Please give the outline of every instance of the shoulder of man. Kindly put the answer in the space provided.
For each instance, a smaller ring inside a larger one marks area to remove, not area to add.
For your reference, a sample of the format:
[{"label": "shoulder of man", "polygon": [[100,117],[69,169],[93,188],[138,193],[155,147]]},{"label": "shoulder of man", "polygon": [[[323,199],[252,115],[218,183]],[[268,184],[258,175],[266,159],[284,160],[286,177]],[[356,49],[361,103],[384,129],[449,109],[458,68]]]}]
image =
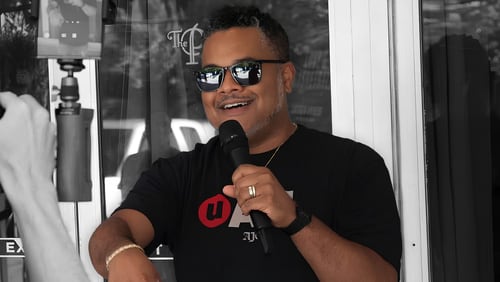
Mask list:
[{"label": "shoulder of man", "polygon": [[307,140],[308,145],[306,150],[312,150],[322,152],[323,155],[338,158],[344,156],[350,160],[375,161],[383,160],[381,155],[368,145],[350,138],[340,136],[330,133],[311,128],[305,126],[299,125],[300,129],[298,132],[298,139],[302,141]]}]

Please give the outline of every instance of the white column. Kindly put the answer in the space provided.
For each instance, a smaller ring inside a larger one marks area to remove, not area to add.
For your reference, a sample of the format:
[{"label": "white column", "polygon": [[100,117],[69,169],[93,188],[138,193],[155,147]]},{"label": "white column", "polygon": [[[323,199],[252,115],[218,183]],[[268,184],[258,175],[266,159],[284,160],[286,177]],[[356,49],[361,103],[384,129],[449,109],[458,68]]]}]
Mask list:
[{"label": "white column", "polygon": [[397,143],[398,170],[400,211],[402,219],[404,251],[402,268],[404,281],[429,281],[428,227],[427,222],[427,215],[425,175],[424,140],[421,69],[420,9],[418,0],[392,0],[393,24],[394,83],[395,99],[394,112],[397,129],[396,135]]}]

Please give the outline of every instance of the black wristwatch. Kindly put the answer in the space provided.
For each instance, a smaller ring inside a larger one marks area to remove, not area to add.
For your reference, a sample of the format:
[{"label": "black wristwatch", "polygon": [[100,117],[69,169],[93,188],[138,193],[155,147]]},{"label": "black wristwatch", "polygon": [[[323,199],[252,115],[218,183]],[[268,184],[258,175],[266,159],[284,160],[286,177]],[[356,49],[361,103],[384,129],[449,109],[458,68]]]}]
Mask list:
[{"label": "black wristwatch", "polygon": [[290,236],[296,233],[301,230],[311,222],[311,220],[312,216],[303,210],[301,207],[297,206],[296,209],[296,217],[294,221],[288,226],[282,229],[286,234]]}]

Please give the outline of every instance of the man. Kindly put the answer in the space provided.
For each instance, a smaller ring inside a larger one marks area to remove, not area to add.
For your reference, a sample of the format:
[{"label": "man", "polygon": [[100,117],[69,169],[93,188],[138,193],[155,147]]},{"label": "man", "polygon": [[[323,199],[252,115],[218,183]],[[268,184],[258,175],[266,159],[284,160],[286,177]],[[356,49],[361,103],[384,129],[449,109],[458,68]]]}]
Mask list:
[{"label": "man", "polygon": [[49,114],[31,95],[18,96],[10,92],[0,92],[0,106],[6,110],[0,118],[0,182],[11,206],[16,219],[16,224],[22,240],[28,271],[29,281],[64,281],[85,282],[89,281],[84,270],[79,257],[63,223],[58,204],[56,190],[52,182],[52,176],[55,165],[56,126],[49,121]]},{"label": "man", "polygon": [[[382,158],[369,148],[356,142],[316,131],[293,123],[288,113],[287,96],[291,92],[296,69],[290,60],[287,35],[280,24],[254,7],[224,7],[211,18],[202,53],[202,68],[196,76],[207,118],[215,128],[231,118],[241,124],[248,138],[251,164],[242,164],[234,171],[230,159],[221,149],[218,136],[188,152],[169,159],[159,159],[141,178],[117,211],[97,228],[90,241],[90,254],[96,270],[110,281],[157,281],[159,276],[146,255],[160,244],[167,244],[173,251],[177,281],[397,281],[401,254],[401,240],[399,219],[390,180]],[[271,254],[265,254],[248,217],[251,210],[265,212],[274,227],[268,230],[273,243]]]}]

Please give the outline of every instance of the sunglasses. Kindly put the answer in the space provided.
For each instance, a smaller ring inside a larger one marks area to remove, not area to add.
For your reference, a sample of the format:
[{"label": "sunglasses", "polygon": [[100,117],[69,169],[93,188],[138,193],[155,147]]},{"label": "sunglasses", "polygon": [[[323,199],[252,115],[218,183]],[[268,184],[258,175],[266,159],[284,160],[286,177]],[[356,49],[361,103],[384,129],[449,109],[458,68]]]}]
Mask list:
[{"label": "sunglasses", "polygon": [[248,60],[246,61],[242,61],[227,67],[211,66],[204,67],[199,71],[195,71],[194,73],[198,87],[201,91],[208,92],[217,90],[222,84],[224,80],[226,70],[228,70],[235,81],[242,86],[247,86],[254,85],[260,82],[262,75],[262,64],[267,63],[282,64],[287,61],[281,60]]}]

